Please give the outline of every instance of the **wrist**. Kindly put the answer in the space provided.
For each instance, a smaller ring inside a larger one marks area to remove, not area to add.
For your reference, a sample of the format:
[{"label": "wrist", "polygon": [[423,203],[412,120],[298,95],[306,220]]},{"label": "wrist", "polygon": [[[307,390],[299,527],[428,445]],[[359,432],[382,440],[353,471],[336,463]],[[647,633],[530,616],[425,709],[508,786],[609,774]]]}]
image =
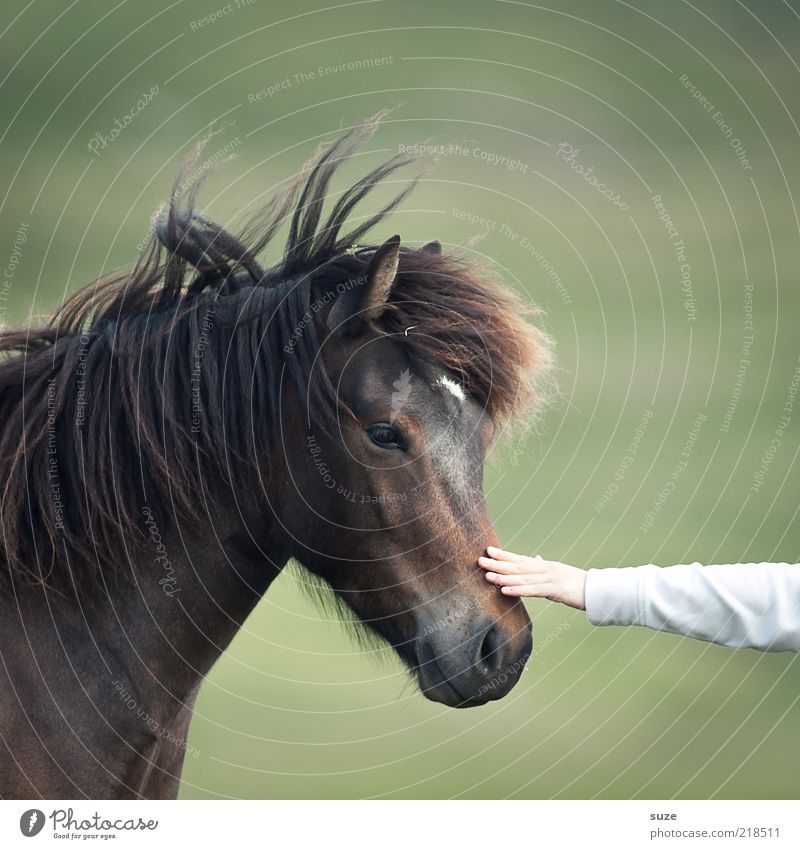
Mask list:
[{"label": "wrist", "polygon": [[575,577],[575,605],[578,610],[586,610],[586,571],[573,566],[575,569],[574,579]]}]

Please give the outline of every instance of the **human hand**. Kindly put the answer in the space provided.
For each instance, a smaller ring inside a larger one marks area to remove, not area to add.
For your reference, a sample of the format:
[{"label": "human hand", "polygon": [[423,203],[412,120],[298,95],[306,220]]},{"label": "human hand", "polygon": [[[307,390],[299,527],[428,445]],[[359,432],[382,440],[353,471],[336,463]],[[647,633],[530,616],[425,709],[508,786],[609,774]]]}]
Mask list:
[{"label": "human hand", "polygon": [[505,595],[523,597],[541,597],[581,610],[585,610],[585,592],[586,572],[582,569],[556,561],[545,560],[539,556],[531,557],[517,554],[491,546],[487,548],[487,556],[479,556],[478,563],[486,572],[485,576],[488,581],[500,587],[501,592]]}]

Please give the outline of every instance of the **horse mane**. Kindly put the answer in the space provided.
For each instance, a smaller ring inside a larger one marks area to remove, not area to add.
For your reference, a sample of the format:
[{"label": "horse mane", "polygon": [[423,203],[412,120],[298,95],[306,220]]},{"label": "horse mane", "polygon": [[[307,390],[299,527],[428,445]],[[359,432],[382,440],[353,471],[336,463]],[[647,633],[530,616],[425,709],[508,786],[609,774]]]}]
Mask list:
[{"label": "horse mane", "polygon": [[[340,195],[322,224],[322,214],[336,170],[373,134],[383,112],[321,147],[307,164],[235,236],[195,210],[202,178],[193,181],[206,139],[200,141],[183,163],[167,203],[154,218],[151,236],[133,268],[101,277],[75,293],[42,327],[0,331],[0,563],[0,592],[11,592],[15,577],[66,590],[103,577],[148,530],[146,515],[204,521],[220,481],[244,500],[260,493],[259,471],[267,464],[282,394],[290,387],[307,400],[313,426],[326,427],[336,419],[335,392],[316,358],[328,332],[314,305],[344,280],[363,274],[376,245],[360,244],[412,190],[417,180],[410,180],[387,204],[345,232],[354,209],[381,181],[415,160],[400,154],[377,166]],[[539,405],[551,355],[548,337],[526,319],[537,312],[464,256],[403,247],[389,308],[380,322],[383,332],[401,334],[411,356],[451,370],[498,425],[527,415]],[[265,269],[257,259],[288,219],[289,233],[280,263]]]}]

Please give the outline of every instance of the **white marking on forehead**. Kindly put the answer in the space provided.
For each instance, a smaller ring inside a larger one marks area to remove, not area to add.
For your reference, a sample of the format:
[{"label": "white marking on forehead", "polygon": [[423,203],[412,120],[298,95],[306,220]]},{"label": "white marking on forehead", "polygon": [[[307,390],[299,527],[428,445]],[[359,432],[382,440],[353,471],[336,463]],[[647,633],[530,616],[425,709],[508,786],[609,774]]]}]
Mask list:
[{"label": "white marking on forehead", "polygon": [[443,374],[434,384],[434,387],[439,387],[447,389],[447,390],[462,403],[466,399],[466,395],[462,386],[448,376]]}]

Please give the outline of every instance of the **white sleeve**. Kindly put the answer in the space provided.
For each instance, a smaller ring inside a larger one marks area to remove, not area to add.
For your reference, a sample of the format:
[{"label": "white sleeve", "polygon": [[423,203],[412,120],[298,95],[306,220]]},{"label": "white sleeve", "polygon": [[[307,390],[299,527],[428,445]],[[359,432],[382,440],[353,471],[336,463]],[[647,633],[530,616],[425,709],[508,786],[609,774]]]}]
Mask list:
[{"label": "white sleeve", "polygon": [[660,568],[653,565],[623,568],[591,569],[587,573],[585,593],[587,619],[594,625],[641,625],[737,648],[754,648],[766,651],[800,651],[800,564],[772,563],[703,566],[697,563]]}]

